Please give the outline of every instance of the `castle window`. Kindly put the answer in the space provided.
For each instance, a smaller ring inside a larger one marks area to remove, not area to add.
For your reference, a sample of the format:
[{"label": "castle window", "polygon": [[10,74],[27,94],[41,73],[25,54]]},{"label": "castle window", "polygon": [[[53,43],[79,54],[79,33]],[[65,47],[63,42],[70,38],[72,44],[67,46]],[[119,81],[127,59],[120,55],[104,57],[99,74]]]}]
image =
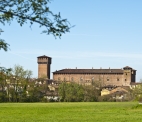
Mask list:
[{"label": "castle window", "polygon": [[127,73],[126,74],[127,76]]},{"label": "castle window", "polygon": [[64,81],[65,83],[66,79],[64,76]]},{"label": "castle window", "polygon": [[132,73],[133,74],[134,74],[133,70]]},{"label": "castle window", "polygon": [[127,81],[127,79],[124,80]]},{"label": "castle window", "polygon": [[83,78],[81,76],[80,81],[83,81]]},{"label": "castle window", "polygon": [[92,82],[94,82],[94,77],[92,77]]},{"label": "castle window", "polygon": [[74,78],[72,76],[71,81],[74,81]]},{"label": "castle window", "polygon": [[109,81],[109,78],[107,76],[107,81]]},{"label": "castle window", "polygon": [[119,81],[119,78],[117,78],[117,81]]}]

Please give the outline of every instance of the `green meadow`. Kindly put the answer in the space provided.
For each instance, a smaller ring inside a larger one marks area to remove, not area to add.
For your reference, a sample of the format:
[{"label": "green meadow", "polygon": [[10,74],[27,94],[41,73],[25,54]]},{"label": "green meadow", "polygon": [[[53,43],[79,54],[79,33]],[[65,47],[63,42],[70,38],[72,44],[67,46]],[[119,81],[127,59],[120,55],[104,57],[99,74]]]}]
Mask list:
[{"label": "green meadow", "polygon": [[142,105],[140,105],[136,102],[82,102],[78,103],[1,103],[0,106],[0,122],[142,122]]}]

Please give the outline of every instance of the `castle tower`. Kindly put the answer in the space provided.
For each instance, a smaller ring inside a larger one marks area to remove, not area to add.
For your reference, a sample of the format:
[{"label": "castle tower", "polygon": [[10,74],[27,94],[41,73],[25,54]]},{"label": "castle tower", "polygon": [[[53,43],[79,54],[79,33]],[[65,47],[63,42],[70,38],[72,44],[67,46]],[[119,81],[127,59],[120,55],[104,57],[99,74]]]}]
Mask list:
[{"label": "castle tower", "polygon": [[135,82],[136,70],[135,70],[132,68],[128,66],[127,66],[123,68],[123,78],[124,84],[125,86],[130,85],[131,82]]},{"label": "castle tower", "polygon": [[37,57],[38,69],[38,78],[46,78],[50,79],[50,68],[51,60],[52,58],[44,55],[42,56]]}]

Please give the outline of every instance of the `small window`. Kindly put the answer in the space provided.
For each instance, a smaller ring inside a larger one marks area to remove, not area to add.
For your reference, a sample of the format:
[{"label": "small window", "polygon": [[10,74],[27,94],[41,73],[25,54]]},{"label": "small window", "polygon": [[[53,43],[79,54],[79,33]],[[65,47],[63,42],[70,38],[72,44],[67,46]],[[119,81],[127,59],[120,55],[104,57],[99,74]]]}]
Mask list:
[{"label": "small window", "polygon": [[74,78],[72,76],[71,81],[74,81]]},{"label": "small window", "polygon": [[126,74],[127,76],[127,73]]},{"label": "small window", "polygon": [[124,80],[127,81],[127,79]]},{"label": "small window", "polygon": [[109,81],[109,77],[107,77],[107,81]]},{"label": "small window", "polygon": [[119,78],[117,78],[117,81],[119,81]]},{"label": "small window", "polygon": [[64,78],[64,83],[66,80],[66,78]]},{"label": "small window", "polygon": [[80,81],[83,81],[83,78],[81,76]]},{"label": "small window", "polygon": [[134,74],[133,70],[132,73],[133,74]]},{"label": "small window", "polygon": [[92,77],[92,82],[94,82],[94,77]]}]

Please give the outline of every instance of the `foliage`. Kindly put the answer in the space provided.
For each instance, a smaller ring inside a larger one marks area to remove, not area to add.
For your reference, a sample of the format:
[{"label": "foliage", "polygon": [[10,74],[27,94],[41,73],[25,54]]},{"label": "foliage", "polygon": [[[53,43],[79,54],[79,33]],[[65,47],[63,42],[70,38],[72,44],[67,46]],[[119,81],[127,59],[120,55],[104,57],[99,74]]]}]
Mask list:
[{"label": "foliage", "polygon": [[8,42],[7,44],[3,39],[0,39],[0,50],[3,49],[5,51],[7,51],[9,46]]},{"label": "foliage", "polygon": [[132,92],[134,99],[138,101],[142,102],[142,83],[139,84],[134,87],[133,86]]},{"label": "foliage", "polygon": [[84,97],[83,88],[81,85],[71,82],[72,83],[67,83],[63,82],[63,83],[59,85],[59,94],[61,97],[61,101],[72,102],[74,102],[79,101],[77,102],[82,101],[83,101],[83,95]]},{"label": "foliage", "polygon": [[91,85],[87,85],[89,86],[84,86],[84,101],[89,102],[98,101],[98,96],[100,96],[100,91],[93,86]]},{"label": "foliage", "polygon": [[35,23],[39,24],[40,27],[46,27],[44,28],[47,30],[43,31],[43,33],[52,34],[56,37],[56,36],[61,37],[63,33],[69,32],[70,28],[69,25],[69,21],[68,23],[67,19],[62,19],[60,13],[56,14],[55,14],[50,10],[48,6],[51,1],[52,0],[1,0],[0,3],[0,23],[5,24],[6,22],[10,24],[12,20],[16,19],[18,24],[19,23],[22,27],[23,24],[30,22],[30,25],[32,25]]},{"label": "foliage", "polygon": [[98,97],[100,96],[101,88],[100,90],[101,86],[101,82],[97,81],[93,81],[95,82],[92,82],[92,84],[87,86],[84,86],[84,101],[89,102],[98,101]]},{"label": "foliage", "polygon": [[32,74],[32,71],[30,70],[24,70],[24,68],[23,67],[19,65],[15,65],[12,71],[14,76],[20,79],[24,78],[28,78],[26,77],[31,78]]},{"label": "foliage", "polygon": [[88,102],[98,101],[98,97],[100,96],[100,90],[98,85],[97,87],[97,83],[95,83],[91,85],[86,86],[77,84],[77,83],[70,82],[70,83],[63,82],[63,83],[59,85],[59,94],[61,97],[62,98],[61,101],[72,102],[79,101],[77,102],[83,101],[87,102],[90,101]]},{"label": "foliage", "polygon": [[[68,23],[67,19],[62,19],[62,18],[60,14],[61,13],[55,14],[49,9],[48,5],[50,4],[51,0],[0,0],[0,23],[4,25],[7,23],[10,24],[13,20],[17,20],[17,23],[19,23],[21,27],[24,24],[29,23],[30,25],[30,27],[35,23],[39,25],[39,27],[45,27],[45,30],[41,33],[51,34],[55,36],[53,37],[59,37],[59,38],[64,34],[69,31],[71,27],[69,21]],[[5,51],[7,51],[9,46],[8,42],[7,44],[3,39],[0,39],[0,50],[2,49]],[[3,31],[0,27],[0,35],[2,31],[3,33]]]},{"label": "foliage", "polygon": [[119,103],[115,102],[84,102],[78,103],[74,102],[74,103],[26,103],[5,103],[7,104],[3,103],[0,104],[1,112],[0,117],[2,122],[20,122],[18,121],[25,122],[65,122],[114,122],[141,122],[142,120],[141,112],[142,110],[141,104],[137,108],[138,103],[136,102],[123,102]]},{"label": "foliage", "polygon": [[0,88],[2,89],[0,94],[1,99],[0,101],[3,102],[17,102],[22,100],[22,98],[26,91],[28,79],[27,77],[29,76],[30,78],[32,74],[32,71],[28,70],[24,70],[24,68],[23,67],[19,65],[15,65],[13,69],[7,69],[3,67],[0,67]]}]

